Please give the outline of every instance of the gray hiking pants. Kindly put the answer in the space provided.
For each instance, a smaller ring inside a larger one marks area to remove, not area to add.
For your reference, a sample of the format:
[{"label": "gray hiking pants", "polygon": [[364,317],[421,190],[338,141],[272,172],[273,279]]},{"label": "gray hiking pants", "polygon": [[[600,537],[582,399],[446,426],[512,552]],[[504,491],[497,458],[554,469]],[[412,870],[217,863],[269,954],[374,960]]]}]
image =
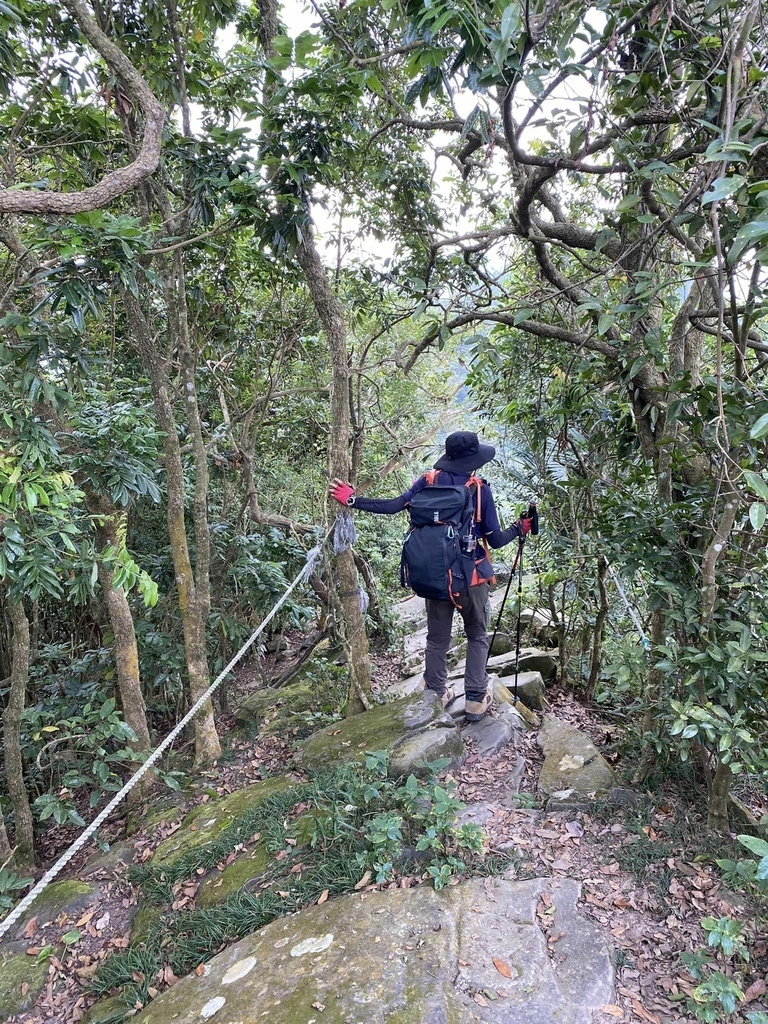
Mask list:
[{"label": "gray hiking pants", "polygon": [[[489,583],[484,583],[469,587],[469,595],[460,611],[468,643],[465,676],[465,691],[468,699],[481,700],[487,689],[486,663],[489,644],[488,630],[489,612]],[[426,599],[426,606],[428,626],[424,676],[426,688],[442,695],[446,688],[447,669],[447,654],[450,644],[452,623],[455,607],[451,601]]]}]

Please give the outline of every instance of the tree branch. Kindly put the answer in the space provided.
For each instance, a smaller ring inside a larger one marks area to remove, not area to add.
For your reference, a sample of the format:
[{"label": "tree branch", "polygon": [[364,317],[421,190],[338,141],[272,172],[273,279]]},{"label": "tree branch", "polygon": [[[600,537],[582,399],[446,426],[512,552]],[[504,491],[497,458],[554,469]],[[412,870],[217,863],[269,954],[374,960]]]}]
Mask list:
[{"label": "tree branch", "polygon": [[128,58],[101,29],[91,15],[82,0],[61,0],[76,21],[83,35],[106,62],[111,72],[119,77],[130,100],[143,111],[145,119],[144,136],[137,156],[130,164],[107,174],[95,185],[78,192],[50,192],[33,189],[0,189],[0,212],[35,214],[57,214],[66,215],[85,212],[104,207],[121,195],[131,190],[155,171],[159,164],[165,115],[162,107],[144,80]]}]

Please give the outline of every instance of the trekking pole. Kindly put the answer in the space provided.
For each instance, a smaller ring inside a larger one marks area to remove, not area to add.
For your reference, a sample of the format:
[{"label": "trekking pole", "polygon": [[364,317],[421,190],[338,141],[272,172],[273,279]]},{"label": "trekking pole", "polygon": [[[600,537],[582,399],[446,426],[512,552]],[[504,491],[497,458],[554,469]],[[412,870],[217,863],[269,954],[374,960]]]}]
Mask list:
[{"label": "trekking pole", "polygon": [[521,642],[521,620],[522,600],[523,578],[523,549],[524,545],[521,537],[518,552],[518,556],[515,562],[519,561],[518,588],[518,601],[516,633],[515,672],[513,694],[513,702],[515,706],[518,701],[518,688],[519,666]]},{"label": "trekking pole", "polygon": [[[525,539],[522,534],[519,539],[518,550],[510,572],[509,578],[496,622],[486,659],[486,667],[497,635],[514,576],[519,564],[520,568],[518,591],[518,614],[516,631],[517,635],[515,678],[515,694],[514,699],[517,703],[517,680],[519,660],[520,641],[522,585],[522,556]],[[538,517],[536,503],[531,499],[525,518],[531,519],[531,535],[538,535]]]}]

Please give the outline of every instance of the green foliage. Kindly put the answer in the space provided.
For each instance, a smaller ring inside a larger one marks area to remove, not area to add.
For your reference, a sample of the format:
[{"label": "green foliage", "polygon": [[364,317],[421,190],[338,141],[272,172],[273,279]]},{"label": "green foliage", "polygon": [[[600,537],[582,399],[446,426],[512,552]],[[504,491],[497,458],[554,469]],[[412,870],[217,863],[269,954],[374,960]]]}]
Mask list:
[{"label": "green foliage", "polygon": [[10,910],[16,903],[18,899],[16,893],[27,888],[33,883],[33,879],[23,877],[3,865],[0,869],[0,917],[4,916],[4,912]]},{"label": "green foliage", "polygon": [[736,837],[740,844],[750,851],[757,859],[747,858],[736,861],[729,859],[718,859],[717,863],[726,877],[733,882],[745,883],[762,895],[768,896],[768,842],[760,838],[749,835],[740,835]]},{"label": "green foliage", "polygon": [[[746,943],[743,924],[725,916],[718,919],[707,917],[700,922],[708,938],[708,949],[681,954],[681,962],[698,982],[687,1002],[688,1008],[698,1019],[712,1024],[731,1016],[745,997],[742,987],[742,977],[737,973],[726,973],[716,969],[709,950],[715,950],[721,964],[735,958],[744,963],[748,962],[750,958]],[[759,1024],[764,1014],[754,1011],[746,1015],[751,1024]]]}]

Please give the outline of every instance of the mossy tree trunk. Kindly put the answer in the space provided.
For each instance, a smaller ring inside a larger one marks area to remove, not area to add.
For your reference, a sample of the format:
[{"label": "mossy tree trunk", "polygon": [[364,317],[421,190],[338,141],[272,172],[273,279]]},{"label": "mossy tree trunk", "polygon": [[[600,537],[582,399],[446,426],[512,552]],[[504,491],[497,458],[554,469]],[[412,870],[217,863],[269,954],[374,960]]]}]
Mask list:
[{"label": "mossy tree trunk", "polygon": [[[210,598],[207,564],[200,590],[191,562],[184,512],[185,491],[183,466],[168,378],[169,361],[159,350],[145,319],[140,304],[129,292],[124,292],[124,299],[134,338],[150,380],[157,423],[164,436],[163,443],[166,478],[166,516],[183,634],[191,702],[196,702],[209,686],[210,680],[206,648],[206,629]],[[219,759],[221,749],[214,719],[212,703],[209,699],[195,718],[195,763],[199,765]],[[201,510],[196,503],[196,515]]]},{"label": "mossy tree trunk", "polygon": [[[350,448],[349,359],[346,341],[346,331],[341,304],[333,292],[313,237],[307,233],[297,250],[297,259],[304,273],[309,292],[325,332],[328,343],[332,369],[328,452],[329,476],[348,480],[350,476]],[[350,677],[349,714],[359,713],[369,706],[371,678],[368,644],[361,604],[360,582],[353,551],[349,548],[336,556],[335,565],[339,596],[343,613],[345,638],[348,649]],[[350,514],[337,504],[334,514],[338,517]]]},{"label": "mossy tree trunk", "polygon": [[[114,586],[115,568],[101,559],[98,564],[99,579],[114,639],[117,682],[124,719],[136,735],[136,739],[129,744],[137,752],[150,753],[151,740],[140,676],[139,656],[132,612],[125,590]],[[118,550],[124,541],[124,524],[126,513],[118,509],[105,497],[88,494],[88,507],[99,519],[96,528],[97,547],[101,553],[110,547]],[[135,801],[141,798],[151,786],[153,777],[150,772],[131,793],[131,798]]]},{"label": "mossy tree trunk", "polygon": [[20,868],[34,867],[34,837],[33,818],[24,780],[24,771],[20,737],[22,714],[24,710],[29,673],[30,639],[29,623],[22,603],[8,598],[7,606],[13,629],[10,686],[9,698],[3,716],[4,734],[3,739],[6,779],[14,815],[14,862]]}]

